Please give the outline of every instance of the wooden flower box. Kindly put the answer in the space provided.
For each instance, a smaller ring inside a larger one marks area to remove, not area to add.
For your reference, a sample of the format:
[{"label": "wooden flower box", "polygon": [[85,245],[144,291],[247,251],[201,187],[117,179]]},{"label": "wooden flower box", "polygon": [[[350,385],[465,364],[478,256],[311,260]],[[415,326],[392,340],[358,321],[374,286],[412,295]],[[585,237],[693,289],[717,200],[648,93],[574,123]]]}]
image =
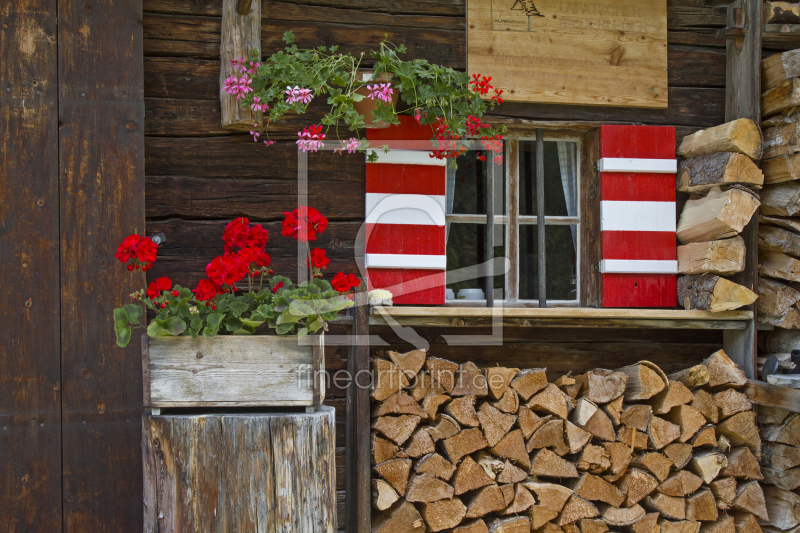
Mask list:
[{"label": "wooden flower box", "polygon": [[296,336],[221,336],[193,339],[189,336],[161,337],[152,338],[145,335],[142,339],[142,356],[144,405],[155,409],[187,407],[306,407],[310,413],[325,400],[324,357],[322,336],[309,337],[313,345],[300,345]]}]

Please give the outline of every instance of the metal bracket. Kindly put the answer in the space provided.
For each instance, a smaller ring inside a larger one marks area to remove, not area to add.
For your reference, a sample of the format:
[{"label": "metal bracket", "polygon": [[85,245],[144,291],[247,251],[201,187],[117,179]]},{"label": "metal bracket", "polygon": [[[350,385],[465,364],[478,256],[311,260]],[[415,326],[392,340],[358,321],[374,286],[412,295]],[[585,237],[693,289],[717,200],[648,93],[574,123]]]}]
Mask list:
[{"label": "metal bracket", "polygon": [[160,245],[166,242],[166,238],[164,233],[160,233],[156,235],[149,238],[157,245]]}]

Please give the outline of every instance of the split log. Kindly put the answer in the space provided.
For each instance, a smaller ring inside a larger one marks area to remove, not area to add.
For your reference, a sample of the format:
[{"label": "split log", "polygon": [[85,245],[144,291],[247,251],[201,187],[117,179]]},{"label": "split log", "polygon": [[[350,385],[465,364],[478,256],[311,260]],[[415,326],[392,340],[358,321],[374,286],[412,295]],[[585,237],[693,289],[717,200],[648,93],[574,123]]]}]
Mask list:
[{"label": "split log", "polygon": [[647,513],[631,525],[623,527],[627,533],[658,533],[659,531],[657,523],[659,517],[659,513]]},{"label": "split log", "polygon": [[769,406],[759,405],[758,412],[757,421],[759,425],[766,425],[781,424],[793,413],[785,409]]},{"label": "split log", "polygon": [[459,397],[454,399],[448,403],[444,410],[447,414],[454,418],[462,427],[477,427],[481,425],[476,413],[475,406],[476,397],[472,395]]},{"label": "split log", "polygon": [[735,479],[731,477],[726,477],[722,478],[719,478],[708,484],[717,501],[717,505],[720,510],[725,510],[729,509],[736,497],[737,484]]},{"label": "split log", "polygon": [[255,3],[250,4],[247,10],[237,11],[237,0],[227,0],[221,3],[222,17],[217,20],[217,25],[221,23],[222,27],[219,53],[220,57],[220,65],[219,90],[221,125],[224,129],[234,131],[248,131],[253,129],[253,123],[263,123],[261,113],[254,111],[247,106],[242,106],[240,100],[224,90],[225,80],[232,76],[241,76],[232,60],[242,58],[251,59],[253,50],[258,50],[256,61],[260,61],[262,23],[261,18],[262,6]]},{"label": "split log", "polygon": [[495,399],[501,399],[508,389],[511,383],[519,372],[519,368],[491,367],[486,369],[486,377],[490,395]]},{"label": "split log", "polygon": [[570,453],[574,454],[579,452],[587,444],[591,438],[591,434],[568,421],[566,421],[564,431],[564,439],[568,448]]},{"label": "split log", "polygon": [[629,468],[617,483],[617,487],[625,494],[624,506],[628,507],[633,506],[650,494],[658,487],[659,483],[653,476],[637,468]]},{"label": "split log", "polygon": [[488,447],[488,443],[480,430],[475,428],[471,428],[462,431],[451,437],[444,439],[443,444],[447,457],[453,464],[457,464],[464,456]]},{"label": "split log", "polygon": [[744,270],[744,265],[746,249],[744,241],[739,235],[728,239],[713,240],[709,242],[697,242],[678,246],[677,250],[678,268],[678,274],[707,274],[730,275]]},{"label": "split log", "polygon": [[797,108],[792,108],[768,118],[762,118],[761,123],[762,128],[774,127],[779,125],[797,122],[799,117],[797,115]]},{"label": "split log", "polygon": [[405,499],[411,502],[419,502],[430,503],[445,499],[449,499],[453,497],[454,493],[454,488],[440,479],[428,474],[417,474],[412,477],[408,484]]},{"label": "split log", "polygon": [[750,411],[737,414],[721,422],[717,427],[717,433],[727,438],[730,442],[732,446],[748,446],[752,450],[754,454],[759,455],[760,451],[761,441],[758,430],[755,424],[755,413]]},{"label": "split log", "polygon": [[434,357],[428,357],[425,362],[425,367],[434,381],[440,384],[448,394],[451,394],[455,383],[455,376],[459,369],[459,365],[451,361]]},{"label": "split log", "polygon": [[411,391],[411,395],[416,401],[420,401],[430,395],[444,395],[445,390],[440,384],[434,380],[428,372],[420,372],[415,379]]},{"label": "split log", "polygon": [[660,519],[658,522],[660,533],[698,533],[700,528],[701,522],[684,520],[680,521],[672,521],[664,519]]},{"label": "split log", "polygon": [[632,464],[649,472],[655,476],[659,483],[664,481],[669,475],[673,463],[667,457],[660,453],[656,452],[648,452],[633,459]]},{"label": "split log", "polygon": [[535,494],[538,499],[539,505],[560,513],[567,501],[572,495],[572,490],[562,485],[531,481],[527,481],[522,484]]},{"label": "split log", "polygon": [[453,396],[484,396],[488,395],[488,387],[486,379],[481,370],[473,362],[467,362],[460,366],[451,394]]},{"label": "split log", "polygon": [[716,521],[718,518],[718,513],[716,505],[716,501],[711,491],[707,489],[702,489],[687,497],[686,500],[686,519],[692,521]]},{"label": "split log", "polygon": [[516,390],[519,395],[523,400],[527,401],[536,393],[548,386],[545,369],[527,369],[518,373],[511,383],[511,387]]},{"label": "split log", "polygon": [[437,426],[432,426],[425,428],[434,442],[438,442],[440,440],[444,440],[454,436],[460,432],[461,428],[455,419],[447,415],[439,415]]},{"label": "split log", "polygon": [[466,492],[490,485],[494,485],[494,480],[489,476],[482,466],[477,463],[470,456],[466,456],[458,467],[453,480],[453,487],[456,495],[461,495]]},{"label": "split log", "polygon": [[492,480],[496,482],[498,477],[502,472],[504,467],[504,462],[485,451],[481,451],[476,454],[474,458]]},{"label": "split log", "polygon": [[621,416],[623,409],[623,405],[624,397],[620,395],[618,398],[608,403],[604,404],[600,406],[607,415],[614,425],[617,426],[621,424]]},{"label": "split log", "polygon": [[795,182],[791,182],[767,185],[761,192],[761,205],[758,211],[764,215],[793,216],[800,211],[800,182]]},{"label": "split log", "polygon": [[424,533],[426,528],[421,515],[414,505],[402,499],[399,504],[382,514],[373,517],[371,531],[374,533]]},{"label": "split log", "polygon": [[708,383],[709,378],[708,369],[704,364],[699,364],[669,375],[667,379],[680,382],[690,389],[699,387]]},{"label": "split log", "polygon": [[492,512],[500,511],[506,507],[504,499],[500,488],[496,485],[490,485],[476,491],[467,502],[467,509],[465,518],[480,518]]},{"label": "split log", "polygon": [[725,354],[724,350],[719,350],[707,358],[703,363],[709,368],[709,381],[708,386],[715,387],[726,385],[737,387],[743,386],[747,384],[747,379],[743,371]]},{"label": "split log", "polygon": [[509,388],[504,392],[499,400],[490,402],[491,405],[500,411],[507,413],[516,413],[519,409],[519,398],[518,393],[514,390]]},{"label": "split log", "polygon": [[499,513],[502,515],[518,514],[527,510],[537,502],[531,494],[522,484],[519,483],[515,485],[514,498],[511,504]]},{"label": "split log", "polygon": [[384,436],[401,446],[410,438],[420,421],[422,417],[410,415],[402,415],[398,416],[385,416],[374,419],[371,427],[384,435]]},{"label": "split log", "polygon": [[591,518],[598,516],[599,512],[598,508],[588,501],[574,494],[573,494],[567,502],[555,522],[558,526],[563,526],[567,524],[571,524],[581,519]]},{"label": "split log", "polygon": [[735,525],[733,516],[727,516],[710,523],[702,523],[700,529],[700,533],[736,533]]},{"label": "split log", "polygon": [[763,472],[763,478],[764,482],[770,484],[787,491],[794,491],[800,487],[800,467],[787,470],[779,470],[768,467],[764,467]]},{"label": "split log", "polygon": [[[680,216],[677,228],[677,236],[681,244],[710,241],[736,236],[742,231],[762,203],[753,192],[739,186],[733,187],[723,192],[718,188],[713,188],[706,197],[687,201]],[[783,213],[770,213],[764,212],[764,214],[785,214]]]},{"label": "split log", "polygon": [[495,446],[490,449],[491,453],[499,457],[509,459],[514,462],[527,469],[531,469],[531,463],[530,458],[527,452],[521,430],[517,429],[509,433],[500,440]]},{"label": "split log", "polygon": [[616,437],[612,424],[607,415],[592,402],[586,399],[582,398],[578,400],[575,408],[570,415],[570,421],[582,429],[604,441],[614,441]]},{"label": "split log", "polygon": [[559,513],[547,507],[539,505],[535,505],[528,509],[528,515],[531,521],[531,526],[533,530],[538,530],[546,525],[557,517]]},{"label": "split log", "polygon": [[[609,452],[603,447],[598,446],[591,444],[587,444],[575,464],[578,469],[595,474],[599,474],[610,468],[611,464]],[[571,477],[578,477],[577,475]]]},{"label": "split log", "polygon": [[769,226],[765,226],[759,229],[759,249],[765,251],[782,253],[796,257],[800,256],[800,236],[790,231],[781,228]]},{"label": "split log", "polygon": [[482,519],[477,519],[464,524],[457,527],[453,529],[453,533],[488,533],[488,529],[486,524]]},{"label": "split log", "polygon": [[489,529],[489,533],[529,533],[531,530],[530,519],[526,517],[514,517],[510,518],[500,518],[495,520],[488,525]]},{"label": "split log", "polygon": [[564,420],[558,419],[546,423],[539,428],[531,437],[527,442],[526,449],[529,453],[536,449],[548,448],[552,448],[555,453],[562,456],[570,452],[570,448],[564,443]]},{"label": "split log", "polygon": [[749,513],[755,515],[760,521],[765,521],[769,520],[764,493],[760,484],[756,480],[737,486],[737,495],[730,507],[734,510]]},{"label": "split log", "polygon": [[689,468],[695,473],[707,484],[711,483],[715,479],[728,464],[726,456],[717,452],[714,451],[695,454],[689,462]]},{"label": "split log", "polygon": [[580,530],[580,533],[604,533],[608,531],[608,525],[605,520],[599,519],[582,519],[578,521],[578,526]]},{"label": "split log", "polygon": [[519,406],[518,413],[518,424],[523,433],[523,436],[527,439],[540,427],[553,417],[549,415],[544,417],[540,417],[528,408],[524,406]]},{"label": "split log", "polygon": [[646,508],[659,512],[663,517],[675,520],[685,520],[685,498],[669,496],[659,492],[655,492],[644,499],[644,504]]},{"label": "split log", "polygon": [[773,185],[796,181],[800,179],[800,154],[787,154],[763,161],[762,164],[762,170],[764,177],[764,183],[767,185]]},{"label": "split log", "polygon": [[762,533],[762,529],[758,523],[757,519],[754,515],[747,513],[733,513],[736,533]]},{"label": "split log", "polygon": [[396,457],[399,451],[399,447],[390,441],[382,438],[375,433],[371,435],[372,464],[378,464]]},{"label": "split log", "polygon": [[[718,408],[714,402],[711,394],[702,389],[695,392],[695,397],[691,404],[691,406],[698,410],[710,423],[715,424],[719,422],[719,412]],[[706,383],[710,378],[707,371],[706,373]]]},{"label": "split log", "polygon": [[375,466],[374,470],[394,488],[400,496],[405,496],[409,475],[411,469],[412,461],[406,458],[399,458],[383,462]]},{"label": "split log", "polygon": [[615,507],[619,507],[625,501],[626,495],[615,486],[599,477],[584,472],[577,481],[572,484],[572,488],[575,494],[589,501],[597,501],[609,504]]},{"label": "split log", "polygon": [[[764,324],[769,324],[780,328],[789,329],[800,329],[800,314],[795,308],[791,308],[782,315],[770,315],[759,311],[758,316],[758,322]],[[773,374],[770,378],[776,377]],[[759,366],[759,374],[761,370]]]},{"label": "split log", "polygon": [[442,394],[432,394],[425,397],[422,401],[422,408],[428,421],[431,422],[435,421],[440,407],[444,404],[451,400],[450,396]]},{"label": "split log", "polygon": [[654,396],[663,390],[667,385],[667,380],[658,372],[651,367],[649,363],[641,362],[618,369],[629,377],[624,394],[625,400],[631,401],[646,400]]},{"label": "split log", "polygon": [[579,477],[575,464],[563,459],[550,450],[545,448],[535,453],[531,458],[531,462],[530,473],[542,477],[552,477],[565,479],[568,478],[577,478]]},{"label": "split log", "polygon": [[[763,92],[791,78],[800,77],[800,53],[797,49],[775,54],[762,60],[761,65],[761,90]],[[765,2],[765,10],[767,14],[763,21],[764,24],[773,23],[783,17],[784,10],[782,7],[779,15],[776,13],[776,9],[773,2]],[[798,22],[790,22],[795,25]]]},{"label": "split log", "polygon": [[390,360],[396,364],[407,376],[411,380],[419,373],[423,366],[427,357],[427,353],[425,349],[416,349],[405,353],[401,353],[394,351],[389,351],[388,353]]},{"label": "split log", "polygon": [[734,310],[752,303],[758,298],[757,294],[743,286],[730,281],[724,278],[711,274],[691,275],[679,276],[677,289],[678,295],[678,303],[688,310],[705,310],[717,312]]},{"label": "split log", "polygon": [[796,123],[788,123],[764,129],[764,150],[763,159],[767,160],[773,158],[783,155],[793,154],[800,151],[800,126]]},{"label": "split log", "polygon": [[773,385],[777,385],[782,387],[796,389],[800,389],[800,375],[795,374],[787,375],[774,374],[767,376],[766,380],[768,384]]},{"label": "split log", "polygon": [[800,448],[774,442],[763,442],[762,451],[761,464],[779,470],[786,470],[791,469],[800,465]]},{"label": "split log", "polygon": [[581,398],[587,399],[597,404],[601,404],[610,402],[622,396],[625,390],[627,379],[627,375],[621,372],[614,372],[607,370],[592,370],[582,375],[575,377],[575,383],[581,383],[582,387],[579,394]]},{"label": "split log", "polygon": [[[771,315],[782,315],[791,309],[796,303],[800,301],[800,292],[787,285],[774,280],[761,277],[759,281],[758,291],[759,295],[759,311]],[[768,227],[761,227],[760,230],[764,230]]]},{"label": "split log", "polygon": [[437,453],[431,453],[421,458],[414,466],[414,471],[420,474],[430,474],[439,478],[445,481],[449,481],[456,470],[455,466]]},{"label": "split log", "polygon": [[713,401],[718,408],[721,418],[724,419],[740,412],[752,410],[752,404],[745,394],[743,394],[733,389],[728,389],[713,395]]},{"label": "split log", "polygon": [[649,427],[647,433],[649,443],[654,449],[659,450],[663,448],[668,444],[680,438],[681,434],[681,428],[677,425],[671,423],[657,416],[653,416]]},{"label": "split log", "polygon": [[693,157],[680,163],[676,177],[677,191],[693,194],[705,194],[715,186],[739,184],[754,188],[760,189],[764,182],[764,177],[761,171],[750,158],[740,153],[728,152],[719,152],[709,155]]},{"label": "split log", "polygon": [[483,403],[478,410],[477,417],[484,432],[486,439],[490,446],[495,446],[511,429],[518,418],[514,415],[503,413],[493,407],[487,403]]},{"label": "split log", "polygon": [[372,410],[372,417],[375,418],[387,415],[413,415],[426,418],[427,414],[410,395],[403,391],[398,391],[382,402]]},{"label": "split log", "polygon": [[[393,362],[378,358],[372,358],[371,365],[375,381],[374,389],[372,393],[372,398],[378,401],[383,401],[409,385],[408,379],[404,372]],[[419,400],[415,396],[414,400]]]},{"label": "split log", "polygon": [[514,465],[507,459],[503,465],[503,469],[497,477],[497,482],[503,484],[512,484],[521,482],[527,479],[527,473]]},{"label": "split log", "polygon": [[794,78],[788,79],[769,89],[762,94],[761,101],[761,106],[762,118],[766,118],[791,108],[800,106],[800,80]]},{"label": "split log", "polygon": [[420,511],[429,531],[435,532],[454,527],[461,523],[466,513],[466,508],[459,498],[455,498],[442,500],[432,503],[424,503],[420,505]]},{"label": "split log", "polygon": [[[534,411],[543,411],[554,415],[563,419],[567,419],[571,405],[571,399],[557,387],[553,384],[549,384],[540,392],[531,398],[525,406]],[[525,396],[520,393],[521,398]]]},{"label": "split log", "polygon": [[680,470],[670,476],[662,483],[657,487],[657,491],[668,496],[679,497],[684,497],[695,492],[702,485],[703,481],[700,477],[686,470]]},{"label": "split log", "polygon": [[613,527],[618,527],[631,526],[642,520],[645,515],[645,510],[637,504],[630,507],[616,508],[609,506],[602,506],[600,510],[603,520],[609,525]]},{"label": "split log", "polygon": [[717,446],[716,431],[715,426],[711,424],[707,424],[700,429],[692,439],[691,442],[693,448],[697,448],[705,446],[710,446],[714,447]]},{"label": "split log", "polygon": [[627,426],[621,426],[617,432],[617,441],[626,445],[633,451],[644,450],[648,448],[648,432],[641,432],[634,428]]},{"label": "split log", "polygon": [[800,349],[800,332],[784,330],[776,330],[772,331],[759,333],[759,348],[765,353],[791,353],[792,350]]},{"label": "split log", "polygon": [[690,135],[684,137],[677,151],[677,155],[686,158],[712,154],[718,152],[735,152],[744,154],[754,160],[761,159],[761,135],[757,124],[749,119],[739,119],[722,125],[698,131]]},{"label": "split log", "polygon": [[663,452],[673,463],[676,469],[682,469],[687,465],[692,456],[692,447],[690,444],[682,443],[672,443],[664,447]]},{"label": "split log", "polygon": [[412,435],[404,451],[405,456],[413,458],[418,458],[431,453],[435,451],[434,443],[429,434],[425,429],[417,428]]},{"label": "split log", "polygon": [[609,454],[611,464],[607,474],[602,476],[606,481],[613,482],[617,480],[627,469],[630,463],[632,456],[632,452],[628,444],[617,442],[604,442],[603,446]]},{"label": "split log", "polygon": [[706,419],[698,410],[688,405],[680,405],[675,407],[666,415],[666,419],[672,423],[680,427],[680,434],[679,438],[680,442],[687,442],[695,435],[698,430],[706,424]]},{"label": "split log", "polygon": [[675,407],[688,404],[694,399],[694,395],[684,384],[679,381],[674,381],[670,380],[668,386],[658,394],[652,398],[648,402],[652,407],[654,413],[660,415],[667,414]]}]

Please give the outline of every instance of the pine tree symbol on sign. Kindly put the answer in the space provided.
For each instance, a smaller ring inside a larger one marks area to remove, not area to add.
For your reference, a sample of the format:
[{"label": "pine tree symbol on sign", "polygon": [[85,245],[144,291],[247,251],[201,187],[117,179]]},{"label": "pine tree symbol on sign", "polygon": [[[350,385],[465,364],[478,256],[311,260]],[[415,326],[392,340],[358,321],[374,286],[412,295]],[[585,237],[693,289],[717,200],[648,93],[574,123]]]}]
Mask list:
[{"label": "pine tree symbol on sign", "polygon": [[514,4],[512,5],[511,10],[520,10],[525,11],[526,15],[531,16],[537,16],[544,17],[536,8],[532,0],[515,0]]}]

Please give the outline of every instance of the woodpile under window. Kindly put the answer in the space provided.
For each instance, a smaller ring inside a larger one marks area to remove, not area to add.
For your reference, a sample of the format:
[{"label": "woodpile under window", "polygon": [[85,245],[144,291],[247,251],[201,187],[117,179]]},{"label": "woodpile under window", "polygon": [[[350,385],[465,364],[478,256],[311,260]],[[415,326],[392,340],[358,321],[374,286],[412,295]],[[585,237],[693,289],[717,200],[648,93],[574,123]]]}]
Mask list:
[{"label": "woodpile under window", "polygon": [[375,533],[398,533],[431,531],[517,533],[534,531],[549,533],[603,533],[609,530],[642,533],[760,533],[758,522],[770,520],[762,488],[759,462],[761,442],[750,400],[738,390],[748,382],[743,372],[720,350],[699,365],[668,376],[656,365],[646,361],[615,370],[596,369],[577,376],[562,376],[550,383],[544,369],[480,368],[470,362],[459,364],[416,351],[380,353],[371,360],[375,379],[372,400],[373,528]]}]

